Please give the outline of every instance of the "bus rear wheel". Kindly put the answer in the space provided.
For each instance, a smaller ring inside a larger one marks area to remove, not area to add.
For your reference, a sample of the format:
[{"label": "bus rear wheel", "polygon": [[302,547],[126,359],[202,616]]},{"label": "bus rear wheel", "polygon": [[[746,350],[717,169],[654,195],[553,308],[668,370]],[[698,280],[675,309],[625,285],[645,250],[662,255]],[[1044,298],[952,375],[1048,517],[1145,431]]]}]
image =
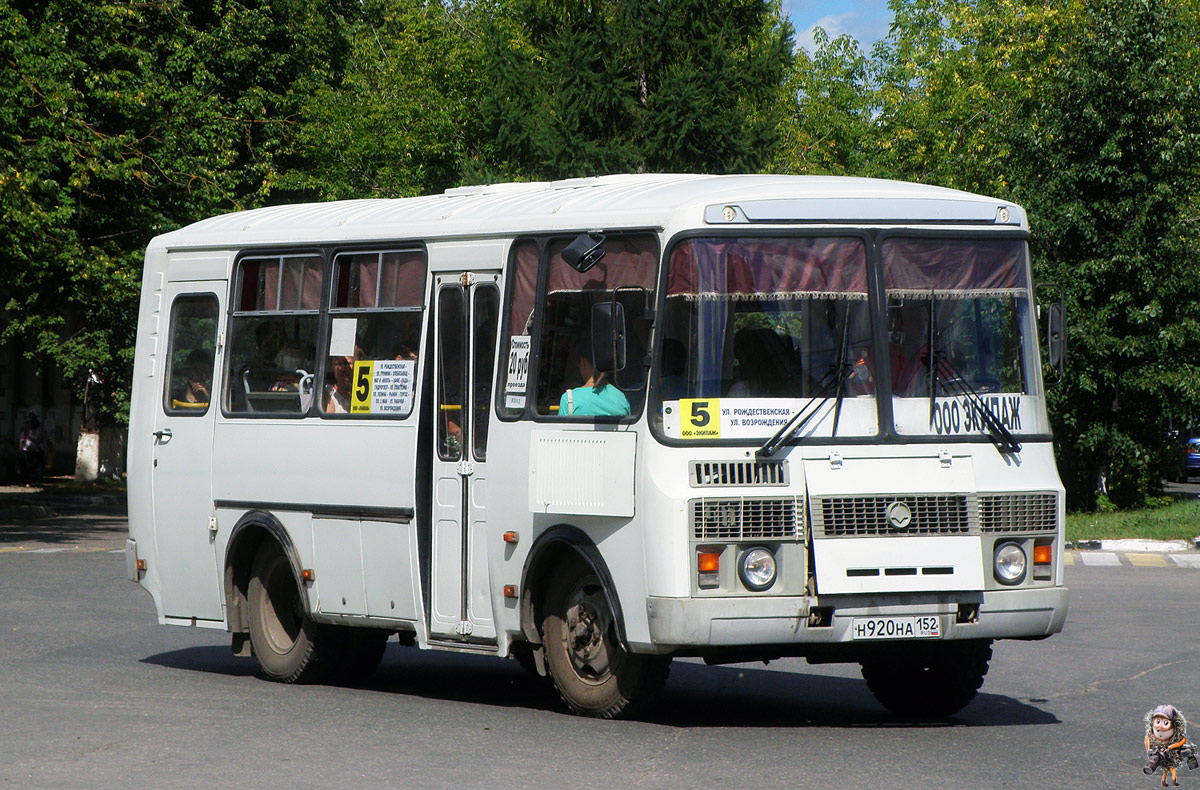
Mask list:
[{"label": "bus rear wheel", "polygon": [[975,697],[987,673],[992,652],[990,640],[961,640],[922,645],[906,645],[880,653],[861,663],[862,674],[869,689],[879,702],[893,712],[903,716],[924,717],[945,717],[959,712]]},{"label": "bus rear wheel", "polygon": [[662,688],[669,672],[670,658],[634,654],[625,649],[617,635],[616,621],[602,582],[594,572],[580,561],[565,563],[554,575],[547,590],[542,628],[548,670],[561,697],[571,710],[580,715],[599,718],[627,718],[643,711]]},{"label": "bus rear wheel", "polygon": [[253,650],[263,675],[272,680],[287,683],[315,682],[324,678],[336,663],[339,641],[330,628],[317,623],[309,616],[301,598],[300,588],[287,558],[278,546],[268,543],[259,549],[252,564],[247,593],[250,639]]},{"label": "bus rear wheel", "polygon": [[374,675],[382,660],[392,632],[378,629],[346,626],[337,630],[342,642],[340,655],[333,676],[337,681],[352,684],[366,682]]}]

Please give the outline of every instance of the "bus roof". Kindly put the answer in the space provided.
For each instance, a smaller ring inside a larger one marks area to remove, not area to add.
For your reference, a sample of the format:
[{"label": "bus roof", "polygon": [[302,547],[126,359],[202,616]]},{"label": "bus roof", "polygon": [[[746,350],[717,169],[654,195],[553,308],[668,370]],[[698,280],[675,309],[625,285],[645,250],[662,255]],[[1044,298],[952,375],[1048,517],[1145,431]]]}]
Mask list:
[{"label": "bus roof", "polygon": [[629,228],[665,228],[677,222],[691,227],[770,224],[879,225],[962,224],[1026,228],[1025,212],[1018,206],[997,199],[944,188],[894,181],[845,177],[761,175],[626,174],[543,182],[507,183],[449,189],[443,194],[411,198],[350,200],[268,207],[212,217],[155,238],[149,246],[170,249],[259,246],[306,243],[489,236],[531,232]]}]

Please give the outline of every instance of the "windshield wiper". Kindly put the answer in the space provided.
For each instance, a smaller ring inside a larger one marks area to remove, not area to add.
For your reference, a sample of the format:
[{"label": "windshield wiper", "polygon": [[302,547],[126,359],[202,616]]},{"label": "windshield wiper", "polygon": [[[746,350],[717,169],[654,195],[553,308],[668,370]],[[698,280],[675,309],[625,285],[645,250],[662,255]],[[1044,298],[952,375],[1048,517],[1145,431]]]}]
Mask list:
[{"label": "windshield wiper", "polygon": [[781,446],[786,443],[816,415],[832,395],[825,395],[812,411],[808,411],[809,407],[817,400],[816,396],[811,398],[771,437],[755,452],[756,460],[765,457],[769,457]]},{"label": "windshield wiper", "polygon": [[1022,445],[987,406],[982,397],[970,386],[949,361],[939,354],[936,361],[946,374],[946,382],[952,385],[974,410],[985,427],[985,433],[1001,454],[1012,454],[1020,452]]},{"label": "windshield wiper", "polygon": [[980,395],[971,387],[939,349],[936,319],[936,299],[935,292],[930,290],[930,314],[929,318],[930,334],[929,348],[930,380],[929,384],[930,412],[929,424],[933,426],[938,385],[943,381],[941,373],[946,373],[945,382],[957,390],[976,412],[985,427],[985,433],[1001,454],[1013,454],[1021,451],[1022,445],[986,405]]},{"label": "windshield wiper", "polygon": [[[826,391],[832,386],[834,391],[820,399],[815,408],[808,410],[817,399],[816,395],[811,398],[771,437],[755,453],[756,460],[764,457],[768,457],[788,442],[815,416],[830,399],[836,396],[834,419],[831,436],[836,436],[842,402],[845,394],[845,384],[852,366],[847,363],[846,354],[848,343],[848,305],[843,315],[843,330],[839,348],[837,365],[823,377],[821,383],[822,391]],[[834,381],[828,381],[831,375]]]}]

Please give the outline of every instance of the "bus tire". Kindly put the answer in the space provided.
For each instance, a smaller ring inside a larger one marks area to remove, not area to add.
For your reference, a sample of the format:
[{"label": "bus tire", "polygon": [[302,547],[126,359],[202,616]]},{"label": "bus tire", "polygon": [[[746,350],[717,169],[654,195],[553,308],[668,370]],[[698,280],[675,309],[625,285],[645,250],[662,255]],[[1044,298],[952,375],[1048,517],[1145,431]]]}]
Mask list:
[{"label": "bus tire", "polygon": [[600,578],[582,562],[572,561],[563,564],[551,578],[546,594],[542,627],[547,668],[561,698],[572,711],[583,716],[599,718],[629,718],[644,710],[664,685],[669,671],[670,657],[633,654],[625,649],[617,635],[616,621]]},{"label": "bus tire", "polygon": [[369,680],[377,670],[385,653],[387,643],[393,632],[379,629],[345,626],[340,629],[341,653],[333,673],[335,680],[346,683],[360,683]]},{"label": "bus tire", "polygon": [[262,674],[270,680],[286,683],[316,682],[324,679],[333,667],[337,657],[339,641],[330,627],[319,624],[312,620],[302,602],[299,587],[287,558],[275,543],[266,543],[258,551],[253,561],[247,591],[247,604],[251,645]]},{"label": "bus tire", "polygon": [[870,691],[883,706],[898,715],[916,717],[946,717],[957,713],[972,701],[986,676],[992,654],[991,640],[962,640],[942,642],[929,645],[899,646],[893,651],[882,652],[861,663],[862,674]]}]

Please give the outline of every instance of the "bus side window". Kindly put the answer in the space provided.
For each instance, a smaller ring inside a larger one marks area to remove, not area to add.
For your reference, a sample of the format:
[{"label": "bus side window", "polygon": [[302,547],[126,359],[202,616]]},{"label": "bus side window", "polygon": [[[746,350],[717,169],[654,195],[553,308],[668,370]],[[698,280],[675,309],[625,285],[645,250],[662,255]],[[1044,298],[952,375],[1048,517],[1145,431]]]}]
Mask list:
[{"label": "bus side window", "polygon": [[459,460],[462,456],[462,433],[465,418],[464,401],[465,388],[463,382],[465,371],[462,351],[463,341],[464,295],[461,286],[444,287],[438,295],[437,402],[438,406],[437,429],[437,443],[442,460]]},{"label": "bus side window", "polygon": [[[653,303],[658,257],[657,239],[651,234],[610,235],[604,242],[606,254],[602,262],[584,272],[578,272],[563,259],[562,251],[572,239],[555,239],[549,242],[546,285],[541,304],[541,335],[537,366],[536,393],[537,413],[549,416],[626,416],[640,412],[644,398],[645,369],[642,364],[648,346],[650,323],[644,317],[646,306]],[[595,305],[616,300],[625,305],[627,350],[634,355],[622,377],[623,390],[612,371],[595,371],[592,355],[592,316]],[[576,394],[584,406],[576,408]]]},{"label": "bus side window", "polygon": [[172,305],[169,356],[170,366],[164,398],[164,410],[170,414],[199,416],[207,412],[211,399],[218,305],[216,297],[211,294],[179,296]]},{"label": "bus side window", "polygon": [[232,413],[303,413],[308,411],[313,399],[313,375],[316,368],[316,345],[323,265],[320,256],[300,255],[242,259],[229,329],[229,348],[226,381],[226,409]]},{"label": "bus side window", "polygon": [[373,417],[407,418],[413,407],[425,285],[426,257],[423,249],[343,253],[335,256],[330,309],[330,329],[320,407],[325,414],[348,418]]},{"label": "bus side window", "polygon": [[473,319],[474,337],[474,366],[473,375],[474,387],[472,423],[473,427],[472,444],[475,458],[480,461],[485,460],[491,401],[499,307],[499,291],[495,286],[485,285],[477,288],[474,293]]}]

